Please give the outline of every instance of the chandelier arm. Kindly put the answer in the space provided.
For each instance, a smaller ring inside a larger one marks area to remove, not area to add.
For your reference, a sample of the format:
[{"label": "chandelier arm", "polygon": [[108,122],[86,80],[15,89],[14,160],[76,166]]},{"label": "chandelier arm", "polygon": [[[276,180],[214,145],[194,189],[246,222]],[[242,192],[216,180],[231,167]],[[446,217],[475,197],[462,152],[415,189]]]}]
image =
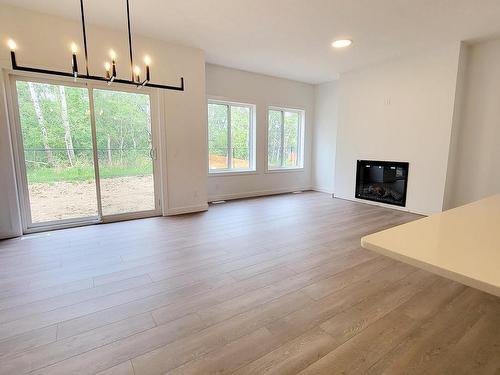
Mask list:
[{"label": "chandelier arm", "polygon": [[83,34],[84,50],[85,59],[86,71],[86,75],[89,76],[88,59],[87,40],[86,35],[85,19],[84,12],[84,5],[83,0],[80,0],[81,12],[82,30]]},{"label": "chandelier arm", "polygon": [[129,52],[130,59],[131,73],[131,80],[134,81],[134,69],[133,58],[132,43],[131,32],[130,13],[129,0],[126,0],[127,18],[128,32]]},{"label": "chandelier arm", "polygon": [[[132,80],[126,80],[117,78],[112,81],[114,83],[130,85],[137,87],[141,86],[162,89],[166,90],[181,91],[185,91],[184,79],[182,76],[180,79],[181,83],[180,86],[176,86],[157,84],[149,82],[143,83],[138,83]],[[11,54],[12,64],[13,70],[35,73],[58,76],[69,77],[74,77],[72,72],[65,72],[32,67],[20,66],[16,64],[15,58],[15,54],[13,57]],[[97,81],[102,82],[110,82],[110,80],[104,77],[91,75],[78,75],[78,79],[85,80]]]}]

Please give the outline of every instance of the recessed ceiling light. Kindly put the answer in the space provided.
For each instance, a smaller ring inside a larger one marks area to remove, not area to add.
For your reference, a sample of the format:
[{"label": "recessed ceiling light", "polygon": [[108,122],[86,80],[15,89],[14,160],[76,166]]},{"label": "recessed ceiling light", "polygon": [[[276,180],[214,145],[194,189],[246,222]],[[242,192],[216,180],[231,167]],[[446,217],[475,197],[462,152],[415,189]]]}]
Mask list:
[{"label": "recessed ceiling light", "polygon": [[332,43],[332,47],[337,48],[344,48],[349,46],[352,44],[352,40],[346,39],[339,39],[341,40],[336,40]]}]

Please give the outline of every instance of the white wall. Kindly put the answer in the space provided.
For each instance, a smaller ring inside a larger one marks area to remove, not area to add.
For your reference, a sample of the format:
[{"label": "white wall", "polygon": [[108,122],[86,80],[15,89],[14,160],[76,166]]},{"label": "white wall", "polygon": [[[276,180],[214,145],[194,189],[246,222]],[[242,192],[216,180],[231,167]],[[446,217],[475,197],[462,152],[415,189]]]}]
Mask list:
[{"label": "white wall", "polygon": [[446,210],[455,207],[454,200],[457,187],[456,182],[459,171],[459,158],[457,157],[460,152],[460,148],[461,124],[463,116],[466,93],[466,84],[467,64],[469,49],[465,43],[461,43],[460,50],[457,78],[454,109],[453,112],[452,123],[446,180],[444,196],[443,209]]},{"label": "white wall", "polygon": [[[311,156],[314,113],[314,89],[313,85],[218,66],[206,64],[206,91],[208,97],[224,98],[232,101],[256,104],[256,123],[257,129],[256,160],[257,172],[253,174],[214,176],[208,177],[208,194],[209,200],[227,199],[308,189],[311,187]],[[305,142],[304,169],[300,171],[279,171],[266,173],[267,153],[266,135],[267,127],[267,110],[268,106],[278,106],[301,109],[305,109]],[[205,164],[206,172],[209,164]]]},{"label": "white wall", "polygon": [[[164,119],[160,125],[164,135],[160,141],[167,147],[162,156],[164,167],[163,183],[166,188],[163,193],[166,213],[175,213],[206,209],[207,205],[206,185],[207,181],[206,169],[207,161],[205,73],[204,54],[201,50],[174,45],[133,35],[134,51],[137,60],[147,52],[153,57],[152,76],[154,82],[173,84],[178,84],[180,75],[185,77],[186,92],[158,91],[164,102],[162,109]],[[20,47],[17,54],[18,64],[65,70],[70,70],[70,57],[69,46],[72,40],[82,47],[81,27],[78,22],[32,12],[0,4],[0,67],[10,68],[10,56],[5,44],[8,37],[15,39]],[[8,123],[4,111],[5,96],[3,90],[0,96],[0,190],[0,237],[20,235],[18,211],[16,204],[16,190],[12,172],[12,162],[9,147]],[[101,75],[104,61],[108,59],[109,48],[114,48],[118,55],[118,76],[129,79],[127,40],[125,32],[119,32],[88,25],[88,33],[90,73]],[[83,70],[84,62],[80,53],[79,58],[79,67]]]},{"label": "white wall", "polygon": [[335,196],[355,200],[354,195],[357,159],[368,159],[406,161],[410,162],[407,204],[406,210],[427,214],[442,211],[446,176],[460,47],[458,43],[440,49],[370,67],[341,75],[339,82],[339,108],[335,184]]},{"label": "white wall", "polygon": [[334,193],[335,160],[336,150],[337,125],[338,107],[338,82],[332,82],[321,84],[315,86],[315,122],[313,138],[313,154],[312,158],[313,162],[312,182],[312,186],[314,190],[325,192],[330,194]]},{"label": "white wall", "polygon": [[456,140],[456,145],[450,154],[450,178],[448,182],[447,207],[456,207],[491,195],[500,193],[500,50],[500,39],[470,45],[467,49],[464,78],[464,82],[457,94],[462,96],[462,104],[457,126],[454,130]]},{"label": "white wall", "polygon": [[19,214],[19,207],[15,179],[15,173],[13,163],[10,133],[8,125],[5,120],[7,117],[7,110],[5,98],[5,91],[3,75],[0,78],[0,169],[0,239],[15,236],[21,234],[21,220]]}]

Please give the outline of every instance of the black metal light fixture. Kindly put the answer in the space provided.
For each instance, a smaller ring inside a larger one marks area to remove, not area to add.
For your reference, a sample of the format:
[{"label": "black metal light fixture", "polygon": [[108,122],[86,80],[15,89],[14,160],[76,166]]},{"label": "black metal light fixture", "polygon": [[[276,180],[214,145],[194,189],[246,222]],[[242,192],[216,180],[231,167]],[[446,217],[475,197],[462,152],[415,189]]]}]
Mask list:
[{"label": "black metal light fixture", "polygon": [[82,29],[84,45],[84,50],[86,74],[79,74],[78,70],[77,59],[78,46],[73,42],[71,46],[72,58],[72,73],[67,72],[43,69],[18,65],[15,53],[17,46],[16,42],[9,38],[7,43],[10,50],[12,67],[13,70],[23,71],[70,77],[75,79],[79,78],[83,79],[108,82],[108,84],[115,82],[125,84],[133,85],[139,88],[143,86],[168,90],[184,91],[184,77],[179,78],[181,82],[180,86],[173,86],[150,83],[151,75],[150,69],[151,59],[148,55],[145,56],[144,61],[146,69],[145,79],[140,81],[140,67],[134,64],[132,49],[132,43],[130,21],[130,13],[129,0],[126,0],[128,35],[129,51],[131,74],[131,80],[117,79],[116,61],[117,57],[116,53],[112,49],[110,52],[111,63],[105,62],[105,77],[89,75],[88,63],[87,40],[86,35],[84,5],[83,0],[80,0],[81,16]]}]

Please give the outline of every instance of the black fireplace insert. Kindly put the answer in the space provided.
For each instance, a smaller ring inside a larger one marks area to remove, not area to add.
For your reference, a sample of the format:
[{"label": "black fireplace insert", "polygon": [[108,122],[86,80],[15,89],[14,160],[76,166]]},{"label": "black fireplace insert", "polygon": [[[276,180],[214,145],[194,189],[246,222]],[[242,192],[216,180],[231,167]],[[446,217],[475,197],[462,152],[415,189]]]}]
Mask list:
[{"label": "black fireplace insert", "polygon": [[356,188],[355,194],[356,198],[385,203],[400,206],[406,206],[406,200],[409,162],[403,162],[383,161],[367,160],[357,160]]}]

